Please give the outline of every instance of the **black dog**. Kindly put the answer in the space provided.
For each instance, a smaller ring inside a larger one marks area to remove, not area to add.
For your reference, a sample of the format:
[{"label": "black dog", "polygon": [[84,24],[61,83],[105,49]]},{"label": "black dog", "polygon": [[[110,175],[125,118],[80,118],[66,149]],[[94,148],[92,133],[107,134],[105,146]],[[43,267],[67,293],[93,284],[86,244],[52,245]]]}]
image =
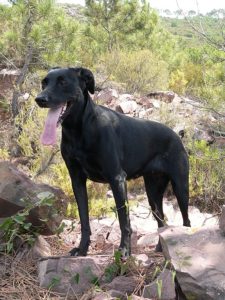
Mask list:
[{"label": "black dog", "polygon": [[117,209],[121,232],[120,250],[123,256],[130,255],[131,251],[130,245],[131,231],[127,203],[126,180],[143,176],[149,202],[160,228],[164,225],[164,218],[162,204],[163,195],[168,183],[171,182],[183,217],[183,225],[190,226],[188,215],[188,204],[189,198],[188,183],[189,171],[187,155],[180,139],[171,129],[159,123],[140,119],[131,118],[94,103],[89,96],[89,92],[93,94],[95,86],[93,74],[89,70],[82,68],[57,68],[50,71],[42,82],[42,92],[35,98],[38,105],[49,109],[42,140],[43,144],[53,144],[55,140],[56,126],[60,120],[62,124],[62,130],[61,153],[69,171],[75,196],[78,206],[81,224],[82,235],[79,247],[71,250],[71,255],[86,255],[89,247],[91,231],[89,223],[88,204],[86,185],[87,178],[97,182],[109,183],[113,192]]}]

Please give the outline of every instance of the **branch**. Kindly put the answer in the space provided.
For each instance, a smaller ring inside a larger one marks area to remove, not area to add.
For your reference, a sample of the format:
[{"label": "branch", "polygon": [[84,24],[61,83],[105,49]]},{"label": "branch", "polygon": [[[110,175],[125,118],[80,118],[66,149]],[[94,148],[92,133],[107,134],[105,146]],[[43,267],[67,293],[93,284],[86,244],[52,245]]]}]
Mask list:
[{"label": "branch", "polygon": [[36,174],[33,175],[32,179],[34,179],[39,176],[46,171],[49,166],[51,163],[56,154],[59,152],[59,149],[56,149],[54,152],[54,148],[49,158],[46,163],[42,166],[40,166],[40,167],[36,173]]},{"label": "branch", "polygon": [[20,74],[16,80],[14,89],[11,104],[12,102],[12,115],[14,120],[17,115],[18,115],[19,111],[19,106],[18,99],[20,95],[21,91],[21,87],[29,70],[29,66],[32,60],[33,56],[33,48],[30,46],[28,46],[27,53],[26,55],[24,64]]},{"label": "branch", "polygon": [[[220,51],[221,51],[225,52],[225,44],[220,43],[218,42],[207,34],[205,31],[200,18],[200,29],[196,27],[190,19],[184,14],[183,13],[184,18],[195,32],[197,32],[197,34],[203,37],[211,46]],[[182,11],[182,10],[179,5],[178,0],[176,0],[177,5],[180,10]],[[196,0],[196,3],[198,9],[198,1]],[[199,13],[199,8],[198,10],[198,15]]]}]

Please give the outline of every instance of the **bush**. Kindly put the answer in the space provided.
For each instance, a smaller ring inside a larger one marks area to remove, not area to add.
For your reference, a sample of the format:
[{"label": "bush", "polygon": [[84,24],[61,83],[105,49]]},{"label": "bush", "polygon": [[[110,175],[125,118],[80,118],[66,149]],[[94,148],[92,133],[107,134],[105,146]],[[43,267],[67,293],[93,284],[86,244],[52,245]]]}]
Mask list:
[{"label": "bush", "polygon": [[[87,182],[87,186],[89,202],[89,212],[91,216],[98,217],[105,217],[108,213],[112,212],[115,205],[114,199],[107,199],[107,192],[108,188],[107,185],[93,182],[89,180]],[[53,175],[51,181],[51,185],[60,186],[70,199],[71,200],[67,208],[67,217],[78,217],[78,210],[77,205],[74,198],[71,181],[69,175],[68,171],[65,164],[62,161],[61,163],[55,164],[51,168]]]},{"label": "bush", "polygon": [[40,137],[43,130],[46,116],[48,110],[38,108],[34,101],[34,100],[31,96],[20,110],[19,114],[16,119],[16,127],[18,132],[16,134],[17,138],[17,142],[23,155],[29,159],[29,164],[28,166],[31,177],[35,176],[43,167],[50,158],[54,150],[52,147],[45,147],[41,145],[40,141]]},{"label": "bush", "polygon": [[205,141],[196,141],[191,145],[190,166],[190,196],[192,203],[196,205],[201,209],[207,211],[216,211],[220,210],[220,206],[224,204],[225,196],[225,177],[224,170],[225,168],[224,151],[221,151],[214,147],[210,146],[209,147]]},{"label": "bush", "polygon": [[145,93],[150,91],[155,90],[167,89],[168,73],[167,68],[167,64],[161,60],[149,50],[140,50],[138,51],[129,52],[127,51],[115,51],[111,53],[107,53],[102,59],[105,66],[107,72],[112,79],[121,83],[125,86],[127,92],[132,93]]},{"label": "bush", "polygon": [[181,70],[177,70],[173,72],[172,71],[170,78],[169,85],[170,89],[171,89],[175,92],[179,94],[184,94],[186,90],[186,86],[188,82],[187,81],[185,78],[184,72],[180,71]]}]

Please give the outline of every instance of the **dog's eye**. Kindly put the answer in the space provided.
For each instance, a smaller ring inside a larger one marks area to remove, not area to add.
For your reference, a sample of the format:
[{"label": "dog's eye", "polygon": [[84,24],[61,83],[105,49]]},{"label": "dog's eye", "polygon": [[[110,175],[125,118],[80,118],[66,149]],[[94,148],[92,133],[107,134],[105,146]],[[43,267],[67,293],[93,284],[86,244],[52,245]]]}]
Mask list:
[{"label": "dog's eye", "polygon": [[41,83],[42,89],[45,89],[48,83],[48,79],[46,78],[44,79],[43,79]]},{"label": "dog's eye", "polygon": [[66,86],[67,85],[67,81],[62,77],[60,77],[62,76],[58,77],[58,81],[61,86]]}]

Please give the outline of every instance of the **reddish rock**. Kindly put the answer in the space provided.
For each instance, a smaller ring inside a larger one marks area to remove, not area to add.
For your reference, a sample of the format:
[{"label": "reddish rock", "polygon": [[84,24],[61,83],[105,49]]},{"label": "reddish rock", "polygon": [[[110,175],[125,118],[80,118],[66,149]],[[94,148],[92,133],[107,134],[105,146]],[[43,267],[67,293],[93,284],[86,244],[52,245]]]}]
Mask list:
[{"label": "reddish rock", "polygon": [[[32,225],[39,228],[40,234],[46,235],[53,234],[60,224],[62,220],[62,215],[59,213],[66,207],[66,196],[61,190],[42,184],[35,184],[30,178],[20,171],[10,162],[2,161],[0,164],[0,218],[10,217],[22,209],[29,207],[31,208],[27,221],[32,223]],[[45,205],[45,200],[48,202]]]}]

